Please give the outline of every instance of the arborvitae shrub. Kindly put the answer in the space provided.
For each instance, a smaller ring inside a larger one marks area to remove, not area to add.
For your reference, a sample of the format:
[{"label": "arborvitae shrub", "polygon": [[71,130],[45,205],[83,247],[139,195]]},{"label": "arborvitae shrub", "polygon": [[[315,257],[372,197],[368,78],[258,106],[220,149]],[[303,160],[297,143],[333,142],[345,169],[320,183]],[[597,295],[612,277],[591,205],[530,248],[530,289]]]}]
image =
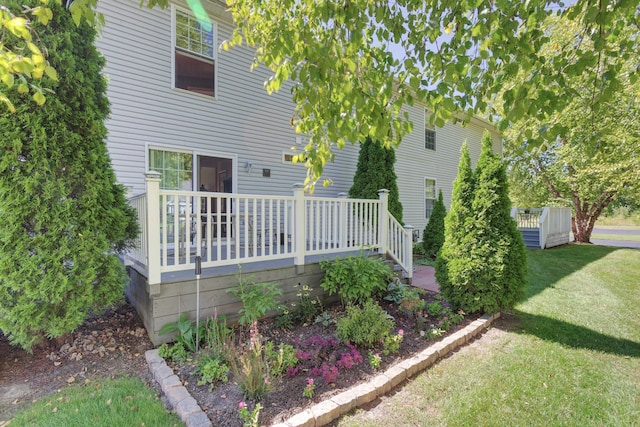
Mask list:
[{"label": "arborvitae shrub", "polygon": [[444,204],[442,190],[440,190],[438,198],[435,203],[433,210],[428,223],[423,232],[423,238],[422,243],[426,255],[434,259],[436,257],[444,242],[445,236],[445,228],[444,223],[446,215],[446,208]]},{"label": "arborvitae shrub", "polygon": [[[482,144],[482,150],[474,176],[473,195],[470,207],[466,197],[464,202],[465,218],[451,216],[454,211],[453,204],[445,226],[445,243],[436,264],[436,275],[444,295],[455,308],[471,312],[493,312],[513,307],[522,296],[526,282],[526,253],[524,244],[515,222],[510,216],[510,206],[505,165],[492,151],[492,141],[488,133],[484,134]],[[468,187],[459,183],[468,181],[468,172],[465,165],[463,173],[467,178],[455,181],[460,190]],[[463,191],[457,191],[454,184],[454,195],[460,196]],[[461,160],[461,164],[466,164],[468,160]],[[456,209],[456,213],[460,213],[463,209]]]},{"label": "arborvitae shrub", "polygon": [[[37,106],[28,96],[13,92],[6,93],[18,109],[15,113],[0,111],[0,218],[0,328],[13,343],[28,349],[45,337],[53,338],[72,331],[82,323],[90,312],[98,312],[123,299],[123,288],[127,278],[116,252],[125,249],[137,232],[135,214],[126,201],[123,187],[117,184],[105,144],[106,130],[104,122],[109,113],[105,79],[101,73],[105,61],[94,47],[95,30],[86,24],[75,26],[68,8],[52,4],[54,19],[45,26],[34,24],[41,42],[48,47],[48,60],[58,72],[59,82],[52,81],[45,76],[41,84],[53,89],[43,106]],[[22,10],[24,2],[11,0],[7,5],[16,12]],[[8,33],[2,43],[9,45],[13,42]],[[35,7],[39,1],[26,0]]]},{"label": "arborvitae shrub", "polygon": [[385,189],[389,190],[388,202],[391,214],[402,224],[403,207],[399,199],[399,193],[397,183],[397,177],[394,170],[394,165],[396,160],[393,148],[386,149],[380,143],[374,142],[369,138],[361,144],[356,172],[354,176],[353,184],[349,191],[349,198],[374,199],[379,199],[379,189]]},{"label": "arborvitae shrub", "polygon": [[435,266],[436,278],[441,292],[445,299],[453,303],[461,298],[456,294],[464,292],[469,281],[466,275],[467,270],[466,245],[469,239],[468,224],[470,220],[475,184],[468,148],[466,142],[461,149],[461,155],[458,168],[458,174],[453,184],[453,189],[450,210],[445,219],[445,240],[441,249],[437,256]]},{"label": "arborvitae shrub", "polygon": [[492,152],[492,141],[489,133],[485,132],[482,142],[482,150],[475,173],[476,179],[476,188],[472,208],[474,216],[474,229],[475,239],[469,253],[476,259],[481,259],[485,262],[481,269],[475,272],[476,294],[475,299],[467,298],[470,307],[487,312],[492,312],[513,307],[523,295],[526,282],[526,270],[527,266],[526,251],[523,239],[515,221],[510,214],[511,204],[508,195],[508,183],[505,164],[499,157]]}]

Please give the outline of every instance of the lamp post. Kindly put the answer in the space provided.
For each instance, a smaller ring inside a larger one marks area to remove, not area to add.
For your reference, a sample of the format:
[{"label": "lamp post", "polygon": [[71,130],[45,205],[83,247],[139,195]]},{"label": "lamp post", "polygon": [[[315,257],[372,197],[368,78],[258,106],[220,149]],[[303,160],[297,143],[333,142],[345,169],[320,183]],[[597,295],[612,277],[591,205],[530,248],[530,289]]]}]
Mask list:
[{"label": "lamp post", "polygon": [[195,264],[196,286],[196,352],[200,351],[199,350],[199,321],[200,317],[199,312],[200,302],[199,304],[200,294],[200,286],[201,264],[201,256],[197,255],[195,259]]}]

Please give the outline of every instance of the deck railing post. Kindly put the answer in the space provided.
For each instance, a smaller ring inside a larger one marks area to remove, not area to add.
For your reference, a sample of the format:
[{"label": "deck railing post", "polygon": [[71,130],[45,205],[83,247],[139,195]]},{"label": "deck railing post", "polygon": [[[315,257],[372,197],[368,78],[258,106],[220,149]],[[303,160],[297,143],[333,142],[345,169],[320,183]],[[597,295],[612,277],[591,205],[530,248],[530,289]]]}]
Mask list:
[{"label": "deck railing post", "polygon": [[411,225],[405,225],[404,228],[406,232],[405,235],[405,247],[403,263],[404,261],[406,268],[407,279],[411,285],[413,273],[413,237],[414,227]]},{"label": "deck railing post", "polygon": [[378,225],[379,229],[378,243],[380,247],[380,254],[386,254],[388,247],[389,222],[388,215],[388,198],[389,190],[385,189],[380,189],[378,193],[380,200],[379,213],[378,217],[379,223]]},{"label": "deck railing post", "polygon": [[146,231],[148,252],[147,257],[147,277],[149,288],[149,294],[154,295],[159,292],[161,279],[160,266],[160,258],[161,254],[160,247],[160,191],[161,173],[154,171],[145,172],[146,191],[147,215],[146,221],[147,227],[147,233]]},{"label": "deck railing post", "polygon": [[295,199],[294,202],[294,251],[295,253],[294,262],[300,274],[304,269],[306,244],[306,217],[305,212],[306,210],[304,194],[304,184],[296,183],[294,186],[293,194]]},{"label": "deck railing post", "polygon": [[339,247],[343,248],[347,248],[349,246],[348,241],[348,234],[347,211],[348,204],[347,201],[348,193],[344,192],[338,193],[339,203],[339,220],[338,225],[340,229],[339,238]]}]

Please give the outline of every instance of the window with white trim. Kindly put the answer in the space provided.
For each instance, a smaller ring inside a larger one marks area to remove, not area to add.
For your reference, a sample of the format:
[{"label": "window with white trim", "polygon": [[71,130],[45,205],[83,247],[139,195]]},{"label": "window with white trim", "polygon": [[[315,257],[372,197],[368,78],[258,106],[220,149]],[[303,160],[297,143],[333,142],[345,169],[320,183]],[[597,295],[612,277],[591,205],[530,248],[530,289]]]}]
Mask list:
[{"label": "window with white trim", "polygon": [[149,149],[149,170],[153,170],[161,173],[161,179],[160,188],[172,190],[192,190],[193,176],[193,156],[191,153],[153,149]]},{"label": "window with white trim", "polygon": [[428,113],[425,111],[424,129],[425,137],[425,149],[436,150],[436,134],[435,127],[429,123]]},{"label": "window with white trim", "polygon": [[436,181],[432,179],[425,178],[425,217],[428,221],[432,213],[436,199]]},{"label": "window with white trim", "polygon": [[213,97],[215,93],[215,67],[216,63],[215,34],[215,23],[199,22],[195,16],[179,9],[175,9],[174,24],[175,35],[174,46],[174,87]]}]

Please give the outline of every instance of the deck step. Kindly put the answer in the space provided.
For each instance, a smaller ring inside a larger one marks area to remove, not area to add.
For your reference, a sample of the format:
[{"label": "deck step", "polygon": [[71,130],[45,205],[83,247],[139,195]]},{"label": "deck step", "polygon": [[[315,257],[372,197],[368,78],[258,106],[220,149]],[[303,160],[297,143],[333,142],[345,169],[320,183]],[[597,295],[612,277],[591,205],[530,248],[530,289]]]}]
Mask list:
[{"label": "deck step", "polygon": [[527,247],[534,248],[539,248],[540,246],[539,233],[539,229],[529,228],[518,228],[523,237],[524,242]]}]

